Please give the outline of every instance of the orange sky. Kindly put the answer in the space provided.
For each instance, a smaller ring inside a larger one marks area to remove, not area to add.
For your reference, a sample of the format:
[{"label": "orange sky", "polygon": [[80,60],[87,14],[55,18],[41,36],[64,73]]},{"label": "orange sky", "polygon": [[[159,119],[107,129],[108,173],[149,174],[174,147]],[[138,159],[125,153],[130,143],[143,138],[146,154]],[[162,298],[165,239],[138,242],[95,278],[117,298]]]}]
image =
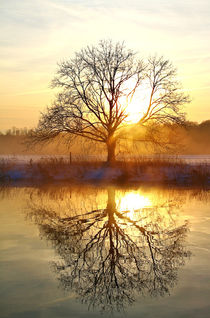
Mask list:
[{"label": "orange sky", "polygon": [[136,51],[142,56],[157,54],[169,59],[178,68],[178,77],[186,91],[190,94],[192,101],[186,108],[188,119],[199,122],[210,118],[210,41],[210,25],[209,21],[210,11],[210,4],[209,0],[196,1],[166,0],[149,0],[145,1],[137,0],[124,1],[112,0],[76,0],[23,0],[19,1],[9,0],[2,0],[0,4],[1,17],[0,22],[1,29],[0,42],[0,130],[4,130],[13,126],[20,127],[34,127],[37,123],[39,114],[53,99],[54,92],[49,87],[56,69],[56,63],[65,58],[72,57],[74,52],[89,44],[96,44],[101,39],[113,39],[113,41],[125,41],[127,47]]}]

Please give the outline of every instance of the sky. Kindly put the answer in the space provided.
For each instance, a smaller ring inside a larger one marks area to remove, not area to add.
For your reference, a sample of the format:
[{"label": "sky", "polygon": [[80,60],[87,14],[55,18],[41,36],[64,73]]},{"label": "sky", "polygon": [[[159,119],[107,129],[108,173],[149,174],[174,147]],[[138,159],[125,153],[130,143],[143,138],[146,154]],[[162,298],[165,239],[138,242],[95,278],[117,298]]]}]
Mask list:
[{"label": "sky", "polygon": [[127,0],[42,0],[0,0],[0,130],[3,131],[14,126],[18,128],[26,127],[31,128],[37,125],[40,113],[53,102],[55,91],[50,88],[51,81],[55,74],[58,62],[73,57],[75,52],[88,45],[96,45],[101,39],[110,39],[114,41],[124,41],[127,48],[132,49],[138,53],[141,58],[156,54],[163,56],[171,61],[178,71],[178,80],[182,82],[183,89],[191,96],[191,103],[185,106],[188,120],[200,122],[210,118],[210,0]]}]

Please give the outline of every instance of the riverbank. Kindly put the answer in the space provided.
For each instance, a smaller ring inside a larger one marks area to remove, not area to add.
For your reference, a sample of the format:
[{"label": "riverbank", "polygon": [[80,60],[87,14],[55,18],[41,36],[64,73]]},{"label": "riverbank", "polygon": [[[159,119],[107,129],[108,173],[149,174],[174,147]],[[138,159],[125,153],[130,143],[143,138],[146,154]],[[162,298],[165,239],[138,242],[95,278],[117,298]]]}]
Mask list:
[{"label": "riverbank", "polygon": [[4,184],[7,183],[21,181],[26,181],[32,183],[41,182],[58,182],[62,181],[69,182],[79,182],[121,184],[140,184],[144,183],[161,184],[192,185],[197,185],[210,186],[210,163],[196,163],[192,165],[180,160],[145,159],[138,162],[135,161],[131,162],[119,161],[111,166],[99,161],[91,162],[81,161],[70,163],[62,159],[52,158],[47,158],[47,159],[34,161],[32,160],[21,162],[4,159],[0,159],[0,182]]}]

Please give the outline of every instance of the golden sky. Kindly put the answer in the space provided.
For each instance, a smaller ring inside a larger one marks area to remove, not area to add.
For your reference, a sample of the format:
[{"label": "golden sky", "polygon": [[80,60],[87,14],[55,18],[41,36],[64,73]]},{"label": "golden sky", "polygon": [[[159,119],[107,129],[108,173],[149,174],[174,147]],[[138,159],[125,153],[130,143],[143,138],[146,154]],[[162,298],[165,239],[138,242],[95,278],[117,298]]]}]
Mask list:
[{"label": "golden sky", "polygon": [[178,78],[182,83],[184,90],[190,94],[192,101],[186,108],[189,120],[200,122],[210,118],[210,0],[204,0],[121,0],[0,0],[0,7],[0,96],[0,130],[4,130],[13,126],[20,127],[32,127],[37,124],[39,115],[52,100],[55,92],[49,87],[56,70],[56,63],[62,60],[73,56],[74,52],[79,50],[87,45],[96,44],[102,39],[111,39],[115,41],[125,41],[127,48],[132,49],[144,57],[155,54],[162,55],[171,61],[178,70]]}]

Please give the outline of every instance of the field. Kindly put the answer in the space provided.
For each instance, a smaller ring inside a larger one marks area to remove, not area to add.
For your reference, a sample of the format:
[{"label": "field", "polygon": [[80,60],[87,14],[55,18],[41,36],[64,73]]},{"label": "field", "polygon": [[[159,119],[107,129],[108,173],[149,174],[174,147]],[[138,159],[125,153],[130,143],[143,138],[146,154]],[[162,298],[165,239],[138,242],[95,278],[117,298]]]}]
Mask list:
[{"label": "field", "polygon": [[167,155],[155,156],[144,156],[132,158],[128,156],[127,160],[119,158],[115,163],[110,166],[105,162],[105,158],[97,158],[93,156],[88,156],[84,157],[80,156],[42,156],[35,155],[31,156],[0,156],[0,179],[3,183],[16,181],[44,182],[72,181],[81,182],[103,182],[124,184],[129,183],[156,183],[160,184],[169,183],[184,185],[210,185],[210,156],[206,155],[188,156],[172,156]]}]

